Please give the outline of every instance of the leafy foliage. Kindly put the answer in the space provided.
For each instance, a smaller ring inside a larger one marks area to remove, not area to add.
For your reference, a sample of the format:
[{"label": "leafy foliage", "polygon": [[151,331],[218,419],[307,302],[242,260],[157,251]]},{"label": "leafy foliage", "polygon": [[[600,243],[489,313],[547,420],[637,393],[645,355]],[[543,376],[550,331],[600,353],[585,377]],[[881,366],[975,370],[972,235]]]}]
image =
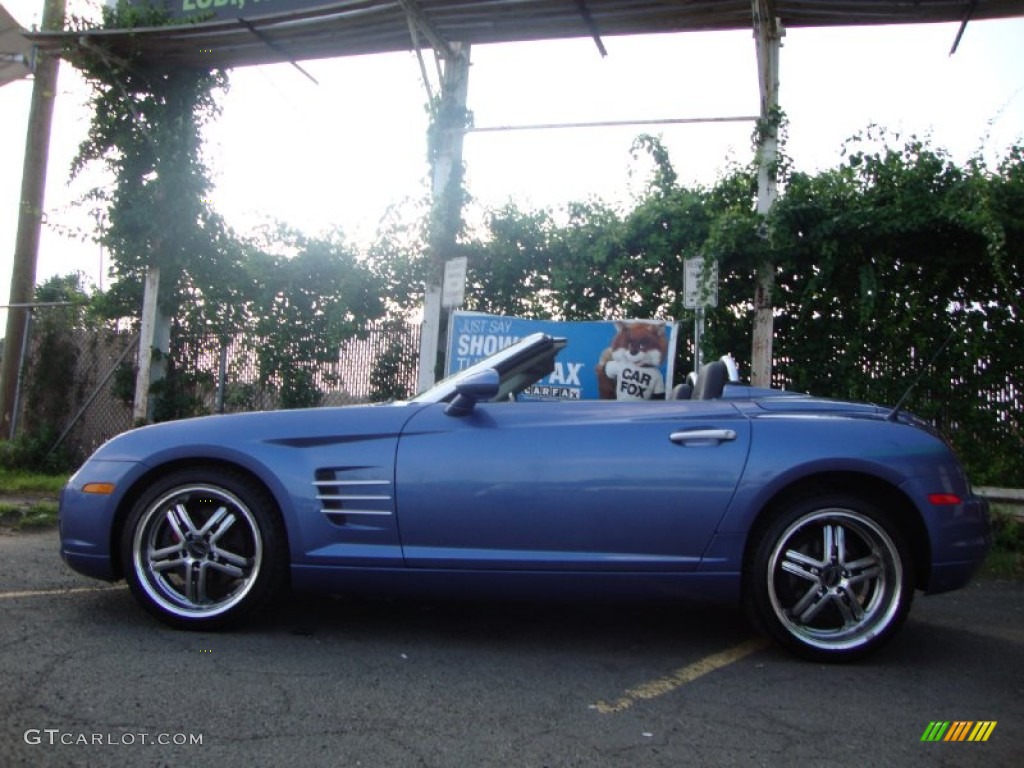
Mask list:
[{"label": "leafy foliage", "polygon": [[[215,94],[227,88],[227,76],[219,70],[156,69],[112,58],[99,51],[79,62],[93,87],[93,119],[87,140],[81,146],[72,171],[77,174],[88,163],[103,162],[114,178],[112,190],[94,190],[92,198],[107,206],[107,225],[102,238],[113,260],[114,287],[96,302],[109,317],[135,317],[141,304],[143,276],[152,264],[161,267],[161,311],[172,319],[170,354],[163,361],[167,375],[150,390],[157,400],[155,419],[160,420],[198,414],[203,408],[196,390],[212,386],[210,371],[204,371],[186,342],[201,332],[226,338],[243,331],[255,338],[263,385],[276,388],[285,408],[316,404],[322,396],[314,368],[337,354],[341,341],[358,333],[367,321],[383,313],[380,284],[336,232],[316,239],[282,228],[249,241],[239,238],[209,206],[212,184],[202,154],[202,128],[219,113]],[[104,25],[114,27],[153,26],[169,22],[166,13],[156,9],[104,8]],[[133,399],[132,368],[125,366],[118,374],[119,393]]]},{"label": "leafy foliage", "polygon": [[[158,70],[108,56],[99,49],[79,63],[92,87],[93,118],[87,138],[81,145],[72,167],[73,175],[92,162],[103,162],[114,177],[111,190],[95,190],[94,196],[108,204],[104,244],[113,257],[113,274],[118,278],[117,289],[133,307],[146,268],[153,265],[161,267],[165,309],[172,314],[181,300],[175,288],[189,268],[218,261],[223,225],[207,205],[212,186],[202,153],[202,127],[219,113],[214,92],[227,88],[227,76],[220,70],[167,69]],[[154,26],[169,23],[165,11],[120,6],[103,10],[104,25],[110,27]]]},{"label": "leafy foliage", "polygon": [[[795,175],[776,211],[775,229],[787,264],[779,276],[778,375],[795,388],[892,405],[917,375],[924,376],[905,405],[948,432],[980,482],[1012,477],[1024,483],[1020,456],[1022,417],[1012,401],[1019,396],[1024,357],[1024,327],[1020,314],[1020,289],[1024,259],[1020,206],[1024,200],[1019,151],[1015,151],[994,175],[977,159],[960,169],[943,153],[913,138],[902,147],[852,151],[842,167],[813,177]],[[951,335],[951,342],[932,368],[927,365]],[[979,409],[979,396],[990,405]]]},{"label": "leafy foliage", "polygon": [[[510,204],[488,216],[486,235],[469,244],[469,309],[530,317],[577,319],[647,317],[686,321],[694,314],[682,306],[685,259],[705,254],[723,263],[722,310],[734,320],[715,329],[708,344],[723,350],[738,349],[750,336],[749,325],[743,326],[752,293],[751,267],[767,248],[757,234],[760,221],[755,211],[756,183],[750,169],[732,168],[712,189],[680,186],[667,152],[657,137],[640,136],[634,145],[634,154],[647,153],[655,165],[650,184],[631,211],[623,213],[598,200],[567,204],[562,224],[551,210],[528,212]],[[688,350],[683,348],[679,368],[684,371]]]},{"label": "leafy foliage", "polygon": [[348,247],[339,232],[320,238],[311,238],[287,229],[279,229],[277,247],[290,251],[291,255],[255,251],[249,254],[246,272],[249,282],[247,293],[255,338],[275,339],[273,344],[261,345],[257,350],[263,380],[279,379],[282,407],[301,407],[319,404],[321,394],[315,383],[315,372],[320,364],[338,359],[341,342],[360,333],[369,319],[381,316],[384,311],[379,282],[357,258],[355,251]]},{"label": "leafy foliage", "polygon": [[[470,308],[500,314],[571,319],[656,317],[680,320],[685,329],[692,314],[681,306],[683,261],[702,254],[720,263],[719,307],[709,313],[705,353],[735,352],[742,361],[751,336],[755,269],[765,262],[775,268],[775,383],[819,395],[895,404],[919,374],[923,377],[904,405],[949,433],[977,482],[1024,484],[1021,399],[1024,339],[1020,300],[1024,273],[1024,151],[1015,147],[993,172],[978,158],[960,168],[943,152],[914,137],[900,146],[886,133],[873,128],[849,144],[841,167],[813,175],[788,172],[786,191],[767,220],[756,213],[756,180],[752,168],[730,168],[711,189],[682,187],[657,139],[641,137],[634,150],[649,153],[656,169],[645,193],[625,215],[598,201],[568,204],[562,224],[551,210],[524,211],[511,204],[489,215],[487,233],[469,245]],[[934,367],[928,362],[942,349]],[[684,358],[676,370],[687,371]]]},{"label": "leafy foliage", "polygon": [[[410,379],[409,373],[415,373],[418,362],[417,350],[398,344],[392,343],[378,356],[370,377],[372,390],[370,396],[371,402],[385,402],[408,399],[416,393],[401,383]],[[401,332],[400,321],[391,320],[383,324],[386,329],[390,326],[397,332]]]},{"label": "leafy foliage", "polygon": [[[704,353],[734,352],[742,359],[751,339],[756,270],[775,269],[775,383],[819,394],[894,404],[917,374],[923,375],[906,406],[947,430],[978,481],[1024,485],[1021,401],[1024,346],[1020,285],[1024,285],[1024,148],[1014,147],[994,171],[977,158],[959,167],[945,153],[916,138],[901,142],[874,127],[851,143],[840,167],[813,175],[797,173],[783,152],[770,172],[783,184],[783,195],[768,218],[757,213],[755,168],[731,167],[710,187],[683,185],[658,137],[639,136],[632,151],[653,165],[649,185],[628,212],[596,200],[568,203],[562,211],[526,211],[512,204],[488,213],[485,233],[467,234],[460,211],[469,199],[461,167],[453,168],[447,194],[421,213],[418,227],[393,214],[363,261],[338,233],[314,239],[283,229],[252,241],[239,239],[206,204],[211,186],[202,157],[201,127],[218,112],[214,93],[227,86],[220,71],[153,71],[98,55],[86,65],[94,90],[95,122],[75,164],[104,161],[116,177],[112,190],[95,194],[109,205],[104,243],[113,256],[118,283],[101,301],[110,316],[132,315],[140,304],[142,275],[149,264],[159,264],[167,292],[164,307],[180,331],[202,329],[226,337],[246,328],[260,339],[257,349],[265,386],[277,387],[288,406],[319,402],[315,364],[337,356],[340,342],[374,316],[407,317],[416,311],[422,284],[436,281],[445,258],[469,256],[468,308],[501,314],[566,319],[649,317],[678,320],[687,328],[692,314],[681,306],[684,261],[702,255],[720,263],[719,305],[709,315]],[[442,99],[432,103],[428,150],[432,165],[473,116],[462,108],[441,114]],[[407,362],[395,350],[375,370],[375,389],[382,398],[407,394],[388,391],[389,374]],[[105,10],[107,24],[164,23],[159,11]],[[199,369],[174,349],[173,333],[168,391]],[[756,129],[785,135],[785,117],[780,112]],[[168,418],[194,407],[167,391]],[[954,329],[947,348],[929,364]]]},{"label": "leafy foliage", "polygon": [[3,443],[0,449],[0,466],[23,469],[28,468],[59,470],[67,468],[71,459],[62,452],[53,450],[61,431],[72,415],[73,405],[81,395],[81,383],[71,385],[82,351],[77,337],[96,323],[88,307],[89,298],[83,286],[80,272],[51,277],[35,289],[35,302],[50,305],[37,308],[32,314],[33,332],[23,382],[24,407],[21,416],[26,426],[13,441]]},{"label": "leafy foliage", "polygon": [[71,463],[63,453],[51,451],[58,435],[51,429],[34,430],[29,434],[20,434],[11,440],[0,441],[0,469],[17,472],[24,471],[55,473],[71,470]]}]

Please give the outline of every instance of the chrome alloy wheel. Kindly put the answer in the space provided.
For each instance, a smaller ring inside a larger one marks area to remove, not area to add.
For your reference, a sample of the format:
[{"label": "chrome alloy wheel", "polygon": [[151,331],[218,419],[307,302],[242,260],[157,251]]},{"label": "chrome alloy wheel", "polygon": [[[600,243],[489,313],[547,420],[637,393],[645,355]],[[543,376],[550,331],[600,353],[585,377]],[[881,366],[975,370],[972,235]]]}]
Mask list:
[{"label": "chrome alloy wheel", "polygon": [[872,518],[854,510],[842,508],[819,508],[794,520],[776,540],[767,561],[767,589],[772,611],[782,628],[798,642],[813,649],[837,654],[866,647],[878,636],[889,632],[910,599],[904,592],[904,565],[900,550],[886,531]]},{"label": "chrome alloy wheel", "polygon": [[175,487],[146,506],[135,525],[131,546],[132,566],[137,584],[161,611],[180,619],[210,619],[226,613],[245,599],[258,578],[263,560],[263,541],[260,527],[248,506],[234,494],[216,485],[198,483]]}]

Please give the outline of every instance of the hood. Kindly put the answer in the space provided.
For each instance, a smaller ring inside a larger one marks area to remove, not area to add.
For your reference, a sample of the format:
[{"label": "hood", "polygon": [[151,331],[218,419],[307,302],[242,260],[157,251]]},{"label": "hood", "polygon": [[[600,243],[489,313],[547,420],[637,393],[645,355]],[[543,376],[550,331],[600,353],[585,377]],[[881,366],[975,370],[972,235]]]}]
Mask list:
[{"label": "hood", "polygon": [[99,448],[92,458],[113,461],[137,461],[143,456],[151,456],[155,450],[173,452],[177,449],[217,446],[236,447],[252,442],[299,446],[327,442],[343,441],[345,437],[398,434],[406,422],[421,406],[408,403],[398,403],[244,413],[191,418],[141,427],[118,435]]}]

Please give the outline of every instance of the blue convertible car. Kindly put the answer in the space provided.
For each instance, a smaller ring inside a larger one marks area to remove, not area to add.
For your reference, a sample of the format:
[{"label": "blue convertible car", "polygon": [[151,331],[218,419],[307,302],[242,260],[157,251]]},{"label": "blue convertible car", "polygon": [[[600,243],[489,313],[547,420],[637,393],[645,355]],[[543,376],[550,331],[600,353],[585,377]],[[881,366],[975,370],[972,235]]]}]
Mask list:
[{"label": "blue convertible car", "polygon": [[409,401],[382,405],[214,416],[150,426],[125,433],[103,445],[70,480],[60,499],[61,554],[73,569],[104,580],[125,578],[142,606],[172,626],[205,630],[233,625],[287,589],[339,592],[510,597],[699,599],[742,603],[759,628],[801,655],[820,660],[859,658],[893,637],[908,613],[915,590],[935,593],[963,587],[983,560],[991,541],[986,502],[975,495],[948,445],[929,426],[900,411],[743,386],[730,380],[721,361],[703,367],[693,387],[659,401],[523,401],[518,394],[551,371],[565,341],[537,333]]}]

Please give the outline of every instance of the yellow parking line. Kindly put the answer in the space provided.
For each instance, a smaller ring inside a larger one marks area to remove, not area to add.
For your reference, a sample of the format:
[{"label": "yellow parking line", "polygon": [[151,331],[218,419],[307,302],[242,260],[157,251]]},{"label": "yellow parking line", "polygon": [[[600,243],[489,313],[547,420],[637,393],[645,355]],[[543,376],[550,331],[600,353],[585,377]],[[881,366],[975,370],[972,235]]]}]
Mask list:
[{"label": "yellow parking line", "polygon": [[769,645],[769,640],[762,638],[755,638],[725,651],[708,656],[694,663],[679,669],[664,677],[641,684],[627,690],[623,696],[613,702],[599,701],[590,707],[602,714],[611,714],[623,711],[631,707],[636,702],[655,698],[668,693],[709,673],[733,663]]},{"label": "yellow parking line", "polygon": [[80,593],[119,590],[125,589],[127,584],[113,586],[68,588],[64,589],[36,590],[5,592],[0,592],[0,599],[10,599],[45,596],[61,596]]}]

